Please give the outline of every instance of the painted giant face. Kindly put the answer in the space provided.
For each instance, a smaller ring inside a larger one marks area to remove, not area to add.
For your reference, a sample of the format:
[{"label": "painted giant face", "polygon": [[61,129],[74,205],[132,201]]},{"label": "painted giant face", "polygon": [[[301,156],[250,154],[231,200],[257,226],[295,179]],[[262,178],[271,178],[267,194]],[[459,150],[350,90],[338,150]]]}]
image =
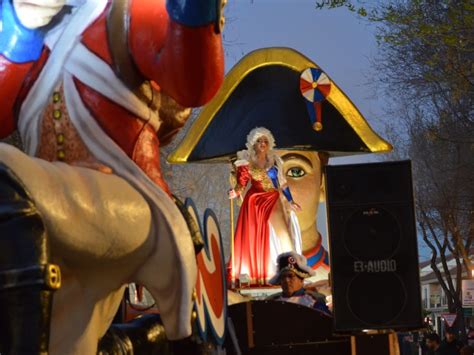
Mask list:
[{"label": "painted giant face", "polygon": [[297,213],[299,223],[302,233],[314,227],[316,233],[316,222],[317,214],[321,193],[321,184],[322,180],[321,173],[321,164],[317,152],[280,150],[277,152],[283,160],[283,172],[286,178],[294,200],[301,206],[302,210]]}]

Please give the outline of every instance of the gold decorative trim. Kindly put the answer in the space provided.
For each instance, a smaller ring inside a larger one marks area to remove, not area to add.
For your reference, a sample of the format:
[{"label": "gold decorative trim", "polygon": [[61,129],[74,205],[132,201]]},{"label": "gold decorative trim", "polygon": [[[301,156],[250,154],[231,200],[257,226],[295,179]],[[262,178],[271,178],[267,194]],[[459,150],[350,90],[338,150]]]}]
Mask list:
[{"label": "gold decorative trim", "polygon": [[[256,50],[243,57],[231,70],[226,76],[220,89],[216,95],[202,110],[199,116],[191,127],[183,140],[173,152],[168,156],[168,163],[186,163],[192,151],[197,144],[214,117],[240,83],[249,73],[258,68],[273,65],[279,65],[288,67],[296,71],[300,72],[310,67],[320,69],[317,65],[300,53],[292,49],[288,48],[273,47]],[[331,90],[326,99],[338,110],[361,139],[373,153],[387,152],[392,150],[392,146],[373,131],[360,112],[350,100],[334,82],[329,78],[331,81]]]},{"label": "gold decorative trim", "polygon": [[49,264],[46,266],[45,275],[45,283],[48,288],[52,290],[56,290],[60,288],[61,286],[61,274],[59,266],[58,266],[54,264]]}]

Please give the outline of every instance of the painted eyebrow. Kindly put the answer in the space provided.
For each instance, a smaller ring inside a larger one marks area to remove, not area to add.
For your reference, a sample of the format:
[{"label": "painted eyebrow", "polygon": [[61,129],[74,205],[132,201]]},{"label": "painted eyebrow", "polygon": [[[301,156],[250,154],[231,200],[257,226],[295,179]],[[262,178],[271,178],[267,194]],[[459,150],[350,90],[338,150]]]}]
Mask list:
[{"label": "painted eyebrow", "polygon": [[313,164],[311,162],[306,156],[296,153],[288,153],[284,155],[281,158],[284,160],[296,159],[304,161],[304,162],[312,168],[313,168]]}]

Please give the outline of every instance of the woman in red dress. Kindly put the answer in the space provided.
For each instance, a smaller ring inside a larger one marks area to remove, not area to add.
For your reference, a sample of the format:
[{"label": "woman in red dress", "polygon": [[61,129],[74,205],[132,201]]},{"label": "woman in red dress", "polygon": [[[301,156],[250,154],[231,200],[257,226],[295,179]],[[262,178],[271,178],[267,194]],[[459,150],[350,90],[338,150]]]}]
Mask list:
[{"label": "woman in red dress", "polygon": [[272,150],[275,145],[274,137],[269,130],[260,127],[252,130],[247,137],[247,149],[237,153],[238,160],[234,163],[236,170],[237,184],[229,193],[229,198],[234,198],[243,194],[248,184],[252,184],[245,195],[240,211],[236,229],[234,244],[234,265],[230,265],[231,269],[231,275],[238,278],[242,275],[249,275],[251,285],[265,285],[275,272],[276,266],[276,257],[283,252],[291,250],[301,251],[301,237],[296,216],[290,212],[287,224],[288,233],[291,237],[291,246],[283,244],[271,223],[271,216],[275,211],[280,200],[280,190],[286,198],[292,210],[300,211],[300,206],[293,200],[285,179],[283,173],[281,158]]}]

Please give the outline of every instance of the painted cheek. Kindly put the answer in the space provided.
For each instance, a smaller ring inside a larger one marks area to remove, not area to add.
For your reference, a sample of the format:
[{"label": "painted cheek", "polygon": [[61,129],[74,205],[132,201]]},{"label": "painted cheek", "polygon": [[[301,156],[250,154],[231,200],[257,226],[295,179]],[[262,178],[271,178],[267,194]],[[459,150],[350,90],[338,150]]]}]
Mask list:
[{"label": "painted cheek", "polygon": [[319,190],[320,188],[317,180],[314,175],[308,174],[299,179],[290,179],[289,183],[292,194],[295,200],[302,207],[302,211],[297,213],[302,231],[310,227],[314,222],[319,204]]}]

